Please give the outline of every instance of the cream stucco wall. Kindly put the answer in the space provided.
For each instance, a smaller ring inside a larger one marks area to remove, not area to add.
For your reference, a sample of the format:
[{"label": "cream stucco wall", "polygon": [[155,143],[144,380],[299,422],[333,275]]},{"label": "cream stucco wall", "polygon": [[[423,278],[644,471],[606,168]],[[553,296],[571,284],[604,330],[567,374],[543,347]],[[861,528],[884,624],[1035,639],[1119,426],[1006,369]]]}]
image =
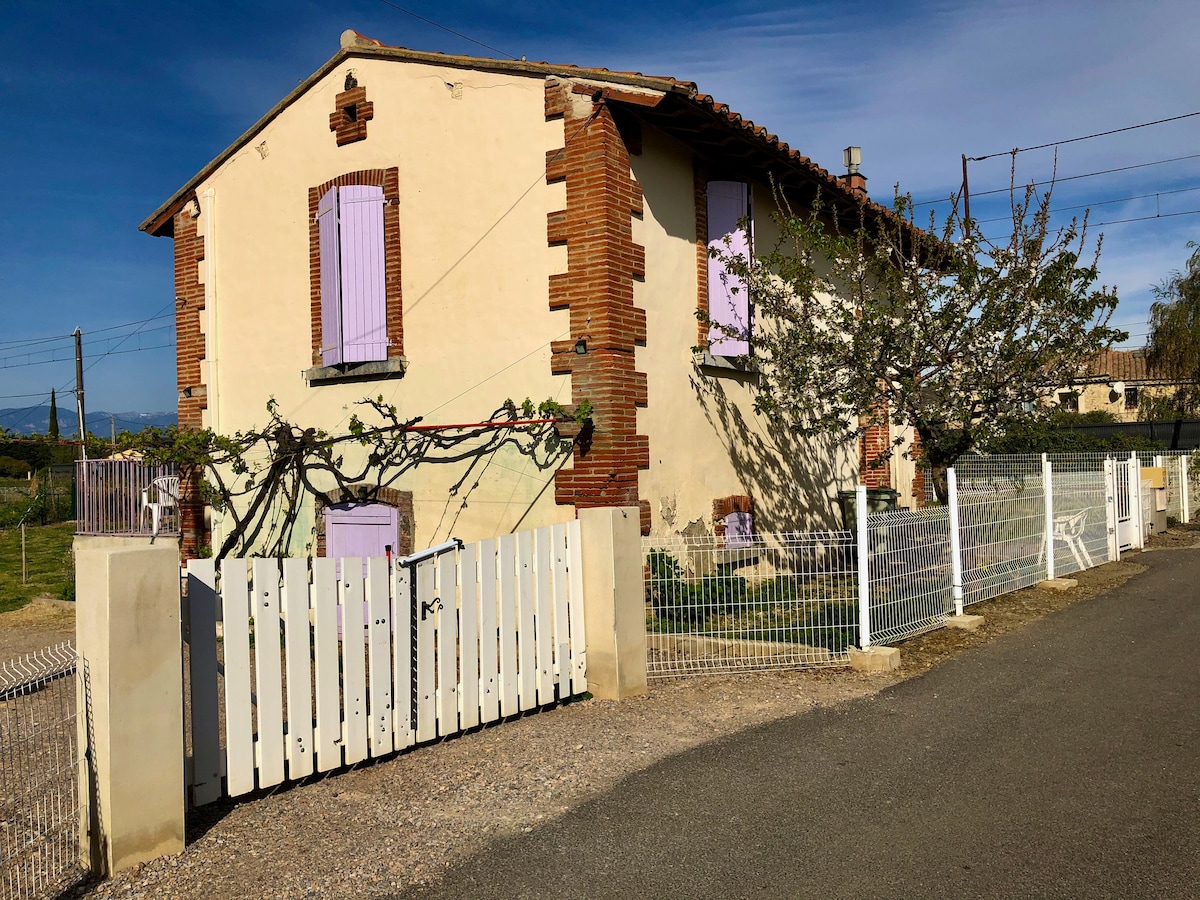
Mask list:
[{"label": "cream stucco wall", "polygon": [[[645,214],[633,222],[633,239],[646,247],[646,276],[635,284],[635,303],[647,311],[647,347],[637,350],[637,368],[648,375],[648,406],[638,412],[638,431],[649,436],[650,468],[640,474],[640,495],[651,503],[652,533],[664,535],[687,530],[712,531],[712,500],[733,494],[749,494],[755,501],[757,531],[767,532],[830,527],[841,522],[833,502],[839,489],[851,487],[857,480],[857,448],[826,441],[803,441],[788,434],[787,429],[754,413],[753,405],[757,381],[751,374],[700,369],[693,363],[693,348],[697,343],[697,272],[693,156],[687,148],[648,126],[643,132],[643,152],[631,158],[631,169],[644,190]],[[758,247],[771,247],[779,236],[770,216],[773,205],[768,185],[753,184],[755,237]]]},{"label": "cream stucco wall", "polygon": [[[265,423],[267,398],[274,397],[286,420],[341,432],[363,397],[381,395],[405,417],[424,416],[427,424],[477,422],[486,418],[507,398],[570,401],[569,378],[550,375],[550,341],[568,336],[568,313],[548,311],[547,277],[566,268],[566,250],[546,246],[546,214],[565,205],[564,187],[545,184],[545,152],[563,145],[563,123],[545,121],[543,79],[370,59],[353,59],[333,71],[255,135],[197,189],[206,254],[200,273],[206,292],[208,424],[225,434]],[[308,190],[346,172],[395,166],[399,175],[404,347],[409,369],[402,379],[310,387],[301,374],[311,363]],[[455,536],[470,540],[574,517],[574,508],[554,505],[553,469],[541,471],[522,454],[506,449],[468,469],[466,464],[425,467],[392,486],[413,491],[416,548]],[[339,147],[327,123],[349,67],[375,106],[366,140]]]}]

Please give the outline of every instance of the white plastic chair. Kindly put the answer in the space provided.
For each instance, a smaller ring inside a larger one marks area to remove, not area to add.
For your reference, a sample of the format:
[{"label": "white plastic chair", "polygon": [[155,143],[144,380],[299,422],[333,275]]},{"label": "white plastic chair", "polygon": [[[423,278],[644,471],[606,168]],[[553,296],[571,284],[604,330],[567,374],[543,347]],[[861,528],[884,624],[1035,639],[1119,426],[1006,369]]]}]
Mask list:
[{"label": "white plastic chair", "polygon": [[[1053,525],[1053,534],[1054,540],[1065,544],[1071,552],[1080,570],[1091,568],[1094,563],[1083,541],[1083,535],[1088,511],[1086,509],[1072,515],[1055,517]],[[1039,563],[1045,558],[1045,545],[1043,544],[1039,556]]]},{"label": "white plastic chair", "polygon": [[[157,536],[162,519],[167,514],[175,514],[178,508],[179,492],[179,476],[161,476],[153,480],[150,486],[142,490],[141,497],[141,511],[140,518],[144,518],[145,513],[149,511],[151,515],[151,536]],[[151,501],[151,491],[155,499]]]}]

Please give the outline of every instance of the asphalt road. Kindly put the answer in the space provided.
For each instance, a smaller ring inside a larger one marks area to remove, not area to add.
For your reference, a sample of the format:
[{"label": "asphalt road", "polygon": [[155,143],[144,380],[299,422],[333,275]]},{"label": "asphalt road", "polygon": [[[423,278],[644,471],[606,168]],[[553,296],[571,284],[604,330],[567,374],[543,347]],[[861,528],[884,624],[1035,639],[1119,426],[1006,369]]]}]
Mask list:
[{"label": "asphalt road", "polygon": [[500,898],[969,897],[1200,897],[1200,550],[1147,553],[1138,559],[1151,569],[1114,591],[1062,611],[868,699],[778,722],[667,760],[563,818],[497,844],[457,868],[422,897]]}]

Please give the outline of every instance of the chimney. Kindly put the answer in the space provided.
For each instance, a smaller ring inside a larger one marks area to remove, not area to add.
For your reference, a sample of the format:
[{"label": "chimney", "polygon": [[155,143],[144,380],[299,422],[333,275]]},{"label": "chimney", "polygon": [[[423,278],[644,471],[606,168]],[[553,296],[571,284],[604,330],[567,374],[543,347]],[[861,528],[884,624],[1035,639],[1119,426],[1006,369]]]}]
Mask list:
[{"label": "chimney", "polygon": [[847,174],[838,177],[839,181],[860,199],[865,201],[868,197],[866,185],[867,178],[859,172],[859,166],[861,162],[861,147],[851,146],[844,149],[843,154],[843,161],[848,170]]}]

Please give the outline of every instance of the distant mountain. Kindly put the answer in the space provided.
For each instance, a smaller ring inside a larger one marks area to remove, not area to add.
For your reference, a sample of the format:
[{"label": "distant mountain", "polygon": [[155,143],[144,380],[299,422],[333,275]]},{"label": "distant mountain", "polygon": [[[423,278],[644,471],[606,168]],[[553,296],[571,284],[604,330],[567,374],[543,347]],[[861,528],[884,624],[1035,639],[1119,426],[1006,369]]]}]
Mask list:
[{"label": "distant mountain", "polygon": [[[85,415],[88,432],[104,437],[111,435],[114,426],[118,434],[123,431],[138,432],[149,426],[164,427],[177,423],[176,412],[157,412],[153,413],[90,411]],[[44,434],[48,431],[50,410],[49,405],[35,407],[0,409],[0,427],[20,435]],[[77,433],[77,419],[74,409],[60,406],[57,413],[61,437],[68,438]]]}]

